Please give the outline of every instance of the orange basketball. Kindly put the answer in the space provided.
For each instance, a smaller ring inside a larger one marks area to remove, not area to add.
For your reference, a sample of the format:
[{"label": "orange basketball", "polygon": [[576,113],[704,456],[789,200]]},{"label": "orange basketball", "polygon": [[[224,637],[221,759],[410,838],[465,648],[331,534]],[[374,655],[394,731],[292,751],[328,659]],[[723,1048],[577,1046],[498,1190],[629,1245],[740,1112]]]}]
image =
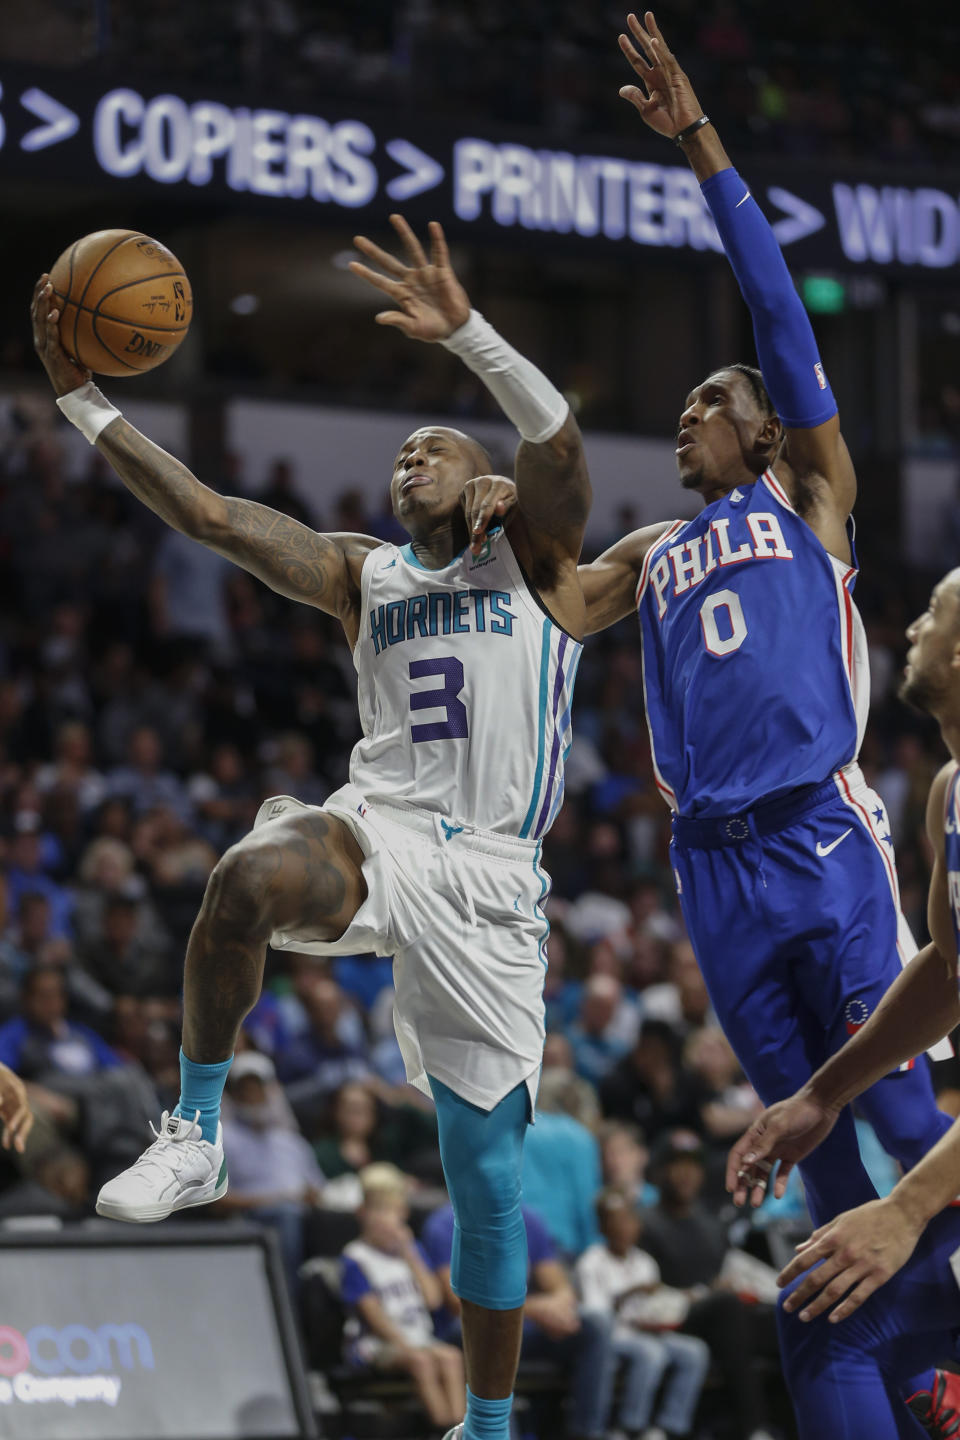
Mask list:
[{"label": "orange basketball", "polygon": [[190,282],[178,260],[164,245],[140,232],[114,229],[94,232],[77,241],[60,255],[49,274],[60,312],[59,329],[63,346],[78,363],[99,374],[116,377],[148,371],[168,359],[186,336],[192,319],[193,305]]}]

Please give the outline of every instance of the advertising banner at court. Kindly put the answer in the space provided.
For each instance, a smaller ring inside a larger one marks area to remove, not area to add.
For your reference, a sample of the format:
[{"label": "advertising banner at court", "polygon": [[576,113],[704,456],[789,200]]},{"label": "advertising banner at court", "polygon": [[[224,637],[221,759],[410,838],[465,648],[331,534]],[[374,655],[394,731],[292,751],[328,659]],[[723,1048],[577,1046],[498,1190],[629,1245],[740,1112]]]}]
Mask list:
[{"label": "advertising banner at court", "polygon": [[[0,69],[0,177],[55,185],[58,181],[168,193],[180,203],[205,200],[280,214],[297,208],[333,222],[369,224],[400,207],[413,219],[438,218],[453,230],[469,230],[558,250],[628,253],[639,248],[707,256],[721,247],[691,171],[677,153],[639,130],[635,147],[591,145],[587,139],[554,147],[530,136],[441,129],[401,110],[356,113],[318,104],[314,114],[160,89],[154,83],[90,86],[71,74]],[[960,169],[952,179],[872,171],[831,173],[830,165],[751,165],[742,166],[794,267],[815,266],[876,273],[887,271],[935,274],[960,266]]]},{"label": "advertising banner at court", "polygon": [[71,1246],[67,1234],[62,1245],[42,1247],[28,1243],[0,1251],[0,1435],[11,1440],[215,1440],[312,1435],[309,1417],[299,1416],[259,1244],[153,1245]]}]

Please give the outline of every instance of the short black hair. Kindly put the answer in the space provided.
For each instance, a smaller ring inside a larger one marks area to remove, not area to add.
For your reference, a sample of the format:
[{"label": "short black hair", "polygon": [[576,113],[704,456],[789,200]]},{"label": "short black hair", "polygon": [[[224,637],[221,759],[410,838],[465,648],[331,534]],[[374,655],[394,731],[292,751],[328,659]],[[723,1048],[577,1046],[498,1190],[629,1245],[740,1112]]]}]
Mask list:
[{"label": "short black hair", "polygon": [[722,368],[742,376],[748,384],[758,407],[763,415],[767,417],[773,417],[777,413],[767,390],[761,371],[757,368],[741,362],[734,362]]}]

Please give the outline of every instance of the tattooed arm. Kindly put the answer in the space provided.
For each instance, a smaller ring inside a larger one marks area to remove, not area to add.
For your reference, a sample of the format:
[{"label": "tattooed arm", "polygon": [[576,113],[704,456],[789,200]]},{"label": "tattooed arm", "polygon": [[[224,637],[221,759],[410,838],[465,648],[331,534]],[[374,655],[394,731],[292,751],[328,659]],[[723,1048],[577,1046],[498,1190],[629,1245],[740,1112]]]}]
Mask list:
[{"label": "tattooed arm", "polygon": [[365,555],[380,542],[368,536],[349,534],[323,535],[279,512],[254,501],[222,496],[199,481],[188,468],[140,433],[121,417],[108,424],[95,443],[129,490],[171,526],[240,565],[282,595],[312,605],[339,618],[353,641],[359,602],[359,577]]},{"label": "tattooed arm", "polygon": [[[95,443],[129,490],[171,526],[239,565],[284,596],[309,604],[339,618],[352,646],[356,642],[359,620],[360,574],[366,554],[381,543],[371,537],[349,534],[322,535],[258,502],[222,496],[199,481],[187,468],[118,415],[100,432]],[[34,346],[57,395],[63,397],[91,380],[91,373],[69,358],[60,341],[54,292],[45,273],[35,285],[31,312]]]}]

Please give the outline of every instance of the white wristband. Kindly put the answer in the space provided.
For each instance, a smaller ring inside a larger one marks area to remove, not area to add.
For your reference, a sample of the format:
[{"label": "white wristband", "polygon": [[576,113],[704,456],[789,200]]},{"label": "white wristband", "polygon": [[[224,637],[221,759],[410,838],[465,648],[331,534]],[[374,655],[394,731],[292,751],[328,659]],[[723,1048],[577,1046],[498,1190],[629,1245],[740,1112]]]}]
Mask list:
[{"label": "white wristband", "polygon": [[120,417],[121,412],[102,394],[94,382],[90,381],[56,400],[57,406],[66,419],[81,431],[90,444],[94,444],[102,430],[114,419]]},{"label": "white wristband", "polygon": [[469,319],[441,344],[459,356],[483,382],[524,439],[532,443],[542,443],[553,437],[562,427],[570,410],[564,397],[540,371],[504,340],[479,312],[471,310]]}]

